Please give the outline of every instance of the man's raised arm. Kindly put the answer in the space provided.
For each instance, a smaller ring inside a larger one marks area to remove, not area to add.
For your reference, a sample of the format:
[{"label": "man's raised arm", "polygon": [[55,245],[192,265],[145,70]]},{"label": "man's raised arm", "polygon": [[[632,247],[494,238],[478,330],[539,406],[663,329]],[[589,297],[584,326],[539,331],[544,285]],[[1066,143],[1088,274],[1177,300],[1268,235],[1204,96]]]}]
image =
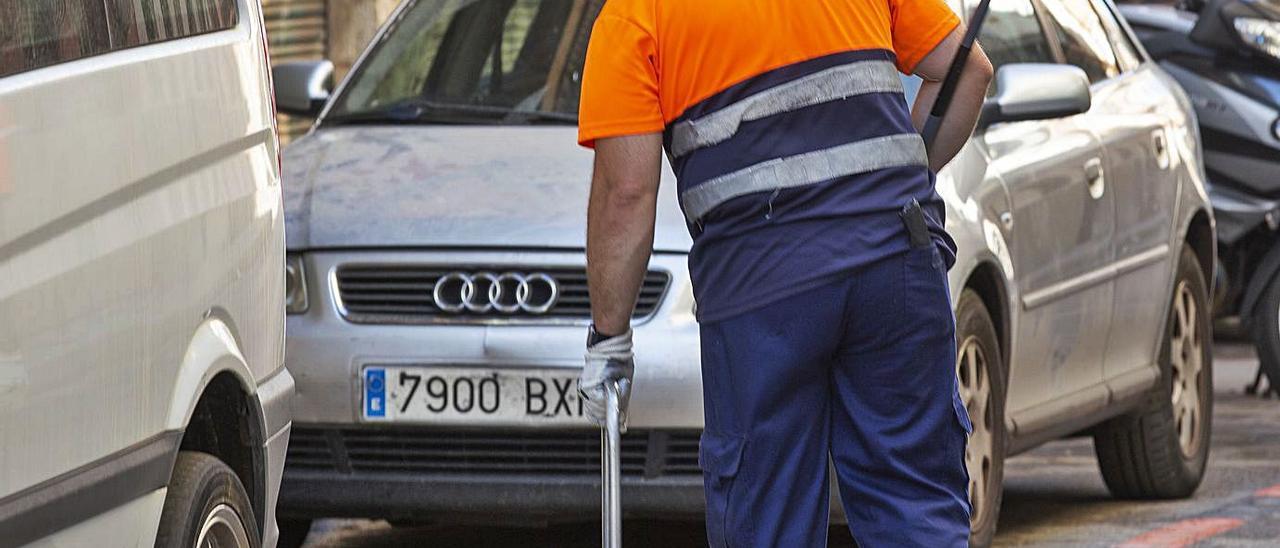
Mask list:
[{"label": "man's raised arm", "polygon": [[[971,136],[978,120],[986,93],[993,76],[992,65],[980,46],[976,42],[962,72],[949,109],[943,117],[936,139],[928,149],[930,169],[936,172],[952,160]],[[916,67],[915,74],[924,80],[912,109],[912,118],[917,130],[922,129],[962,40],[965,30],[964,25],[956,27],[933,51],[924,57]]]}]

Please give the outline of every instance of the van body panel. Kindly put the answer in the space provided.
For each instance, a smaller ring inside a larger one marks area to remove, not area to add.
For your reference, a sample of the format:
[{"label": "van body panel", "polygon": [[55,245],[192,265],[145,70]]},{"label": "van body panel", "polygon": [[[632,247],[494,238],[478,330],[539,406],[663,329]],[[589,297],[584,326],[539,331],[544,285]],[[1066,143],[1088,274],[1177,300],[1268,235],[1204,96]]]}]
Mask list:
[{"label": "van body panel", "polygon": [[211,318],[198,326],[184,355],[173,381],[169,407],[166,415],[165,426],[170,429],[181,430],[190,420],[200,396],[215,376],[225,372],[232,374],[246,392],[254,392],[256,383],[239,347],[225,323],[219,319]]},{"label": "van body panel", "polygon": [[[283,351],[283,220],[274,116],[258,0],[239,0],[239,24],[232,29],[121,50],[0,78],[0,505],[23,490],[112,455],[163,432],[183,429],[209,379],[220,370],[234,369],[250,401],[258,395],[258,383],[281,371]],[[150,507],[151,494],[110,511],[60,533],[75,536],[83,526],[129,545],[133,539],[106,531],[144,530],[137,544],[152,545],[164,490]],[[287,404],[266,406],[285,417],[256,417],[258,423],[278,426],[255,443],[265,449],[266,437],[287,431]],[[278,387],[267,395],[288,398],[293,378],[284,376],[290,387]]]},{"label": "van body panel", "polygon": [[30,548],[57,548],[83,546],[103,546],[103,539],[112,539],[116,541],[112,546],[126,546],[149,547],[154,546],[158,530],[154,525],[160,518],[167,489],[160,489],[95,517],[62,530],[53,535],[27,545]]}]

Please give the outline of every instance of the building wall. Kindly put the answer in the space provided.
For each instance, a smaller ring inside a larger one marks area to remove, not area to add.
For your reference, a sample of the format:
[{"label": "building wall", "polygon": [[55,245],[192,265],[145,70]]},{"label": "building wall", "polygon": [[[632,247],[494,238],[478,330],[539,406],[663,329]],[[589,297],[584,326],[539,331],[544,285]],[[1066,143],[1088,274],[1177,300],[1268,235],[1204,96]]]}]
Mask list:
[{"label": "building wall", "polygon": [[[263,0],[263,13],[267,32],[270,56],[272,65],[285,62],[324,59],[327,53],[327,11],[326,0]],[[277,120],[281,138],[285,142],[306,131],[312,120],[280,114]]]},{"label": "building wall", "polygon": [[360,54],[372,39],[377,29],[386,19],[400,2],[397,0],[328,0],[328,47],[329,59],[335,64],[335,78],[340,79],[344,77]]}]

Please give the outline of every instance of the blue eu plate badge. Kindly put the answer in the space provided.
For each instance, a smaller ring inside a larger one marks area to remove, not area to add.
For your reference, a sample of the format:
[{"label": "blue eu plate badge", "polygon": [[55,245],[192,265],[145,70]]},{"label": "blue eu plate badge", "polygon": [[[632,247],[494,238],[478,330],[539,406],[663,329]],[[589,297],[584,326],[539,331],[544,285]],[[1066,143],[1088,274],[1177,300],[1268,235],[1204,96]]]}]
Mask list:
[{"label": "blue eu plate badge", "polygon": [[386,373],[384,368],[370,368],[365,370],[365,410],[364,414],[368,418],[386,418]]}]

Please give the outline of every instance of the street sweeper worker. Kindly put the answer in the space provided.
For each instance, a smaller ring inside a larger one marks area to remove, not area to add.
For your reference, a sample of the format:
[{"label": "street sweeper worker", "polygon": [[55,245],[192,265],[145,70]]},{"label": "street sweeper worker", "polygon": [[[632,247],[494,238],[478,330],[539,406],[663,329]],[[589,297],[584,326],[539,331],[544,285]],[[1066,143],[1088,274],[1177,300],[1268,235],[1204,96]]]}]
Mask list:
[{"label": "street sweeper worker", "polygon": [[[964,451],[970,422],[957,394],[955,332],[946,276],[956,249],[944,229],[944,206],[934,187],[934,174],[958,152],[973,131],[993,69],[978,47],[969,56],[948,112],[928,149],[919,132],[961,41],[964,25],[942,0],[607,0],[592,30],[582,85],[579,141],[596,152],[588,215],[587,258],[593,320],[580,385],[589,415],[603,421],[605,382],[618,382],[625,410],[634,372],[630,319],[652,250],[657,192],[664,150],[678,181],[677,193],[693,242],[688,261],[700,326],[704,421],[699,457],[704,476],[707,536],[711,547],[825,547],[829,512],[829,459],[834,465],[850,529],[860,546],[965,546],[970,524]],[[904,99],[900,73],[919,75],[925,81],[913,106]]]}]

